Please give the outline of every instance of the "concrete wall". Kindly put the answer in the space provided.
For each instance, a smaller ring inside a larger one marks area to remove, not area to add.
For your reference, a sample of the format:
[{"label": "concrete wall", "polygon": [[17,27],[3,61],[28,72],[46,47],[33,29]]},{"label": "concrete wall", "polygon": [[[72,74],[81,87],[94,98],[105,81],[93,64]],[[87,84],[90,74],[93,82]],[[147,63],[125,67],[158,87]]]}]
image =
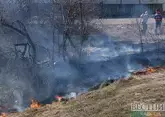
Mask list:
[{"label": "concrete wall", "polygon": [[141,4],[139,3],[144,4],[163,4],[164,3],[165,5],[165,0],[103,0],[104,4]]},{"label": "concrete wall", "polygon": [[[104,4],[140,4],[138,3],[147,4],[160,4],[165,3],[165,0],[94,0],[91,2],[96,2],[94,1],[98,2],[103,1]],[[48,3],[52,0],[34,0],[34,3]]]},{"label": "concrete wall", "polygon": [[141,0],[141,3],[144,4],[161,4],[165,3],[165,0]]},{"label": "concrete wall", "polygon": [[163,5],[163,11],[165,11],[165,2]]},{"label": "concrete wall", "polygon": [[158,4],[162,4],[163,11],[165,11],[165,0],[102,0],[104,4],[135,4],[133,5],[138,4],[136,5],[141,4],[156,4],[154,5]]}]

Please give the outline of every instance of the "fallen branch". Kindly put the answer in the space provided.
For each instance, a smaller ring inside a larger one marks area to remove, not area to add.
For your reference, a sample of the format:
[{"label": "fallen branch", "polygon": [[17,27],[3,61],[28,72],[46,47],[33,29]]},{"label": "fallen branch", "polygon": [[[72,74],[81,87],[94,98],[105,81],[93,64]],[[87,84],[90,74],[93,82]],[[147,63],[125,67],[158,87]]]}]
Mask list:
[{"label": "fallen branch", "polygon": [[33,52],[32,59],[33,59],[33,63],[36,63],[36,49],[34,44],[31,38],[30,39],[30,35],[29,35],[27,30],[24,24],[20,21],[16,21],[16,23],[18,23],[21,28],[24,28],[22,30],[13,25],[8,22],[7,22],[2,18],[1,17],[1,22],[0,22],[2,26],[6,27],[15,31],[21,35],[25,37],[26,37],[27,40],[29,44],[32,48]]}]

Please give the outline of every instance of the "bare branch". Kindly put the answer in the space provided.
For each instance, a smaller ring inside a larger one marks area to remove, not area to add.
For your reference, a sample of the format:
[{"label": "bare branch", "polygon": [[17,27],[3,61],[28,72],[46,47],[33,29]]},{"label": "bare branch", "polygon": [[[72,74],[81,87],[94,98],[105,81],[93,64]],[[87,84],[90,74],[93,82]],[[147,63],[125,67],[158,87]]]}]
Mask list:
[{"label": "bare branch", "polygon": [[22,28],[23,26],[23,31],[16,27],[7,22],[2,18],[1,19],[1,25],[8,28],[13,30],[20,34],[20,35],[25,36],[28,42],[31,46],[33,51],[33,55],[32,56],[34,64],[36,61],[36,49],[34,44],[31,38],[30,37],[30,36],[27,31],[25,26],[21,21],[17,21],[21,26]]}]

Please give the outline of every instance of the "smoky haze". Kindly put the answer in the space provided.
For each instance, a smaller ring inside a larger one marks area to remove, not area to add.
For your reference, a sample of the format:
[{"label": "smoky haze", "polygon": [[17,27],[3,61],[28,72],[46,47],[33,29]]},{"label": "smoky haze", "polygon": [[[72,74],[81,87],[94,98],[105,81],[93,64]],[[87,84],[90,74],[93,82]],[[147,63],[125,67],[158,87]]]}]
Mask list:
[{"label": "smoky haze", "polygon": [[[37,62],[35,66],[32,65],[28,55],[24,58],[19,58],[19,51],[17,57],[15,53],[15,48],[14,44],[23,43],[28,43],[25,37],[16,33],[15,31],[3,27],[1,30],[0,51],[1,58],[0,59],[0,104],[8,108],[11,107],[18,109],[18,111],[23,111],[29,104],[32,98],[34,98],[42,102],[48,103],[53,100],[55,95],[64,95],[68,94],[72,92],[80,93],[85,92],[91,87],[106,80],[111,79],[117,79],[127,77],[129,77],[131,71],[138,70],[144,68],[144,64],[153,66],[159,64],[155,55],[157,48],[152,44],[147,44],[145,50],[143,54],[140,53],[141,48],[140,44],[129,43],[116,40],[102,32],[95,34],[90,34],[87,40],[82,47],[83,50],[81,58],[70,49],[69,53],[67,53],[71,58],[64,60],[63,57],[59,56],[59,52],[58,39],[62,40],[62,34],[55,33],[55,49],[53,59],[53,63],[51,56],[53,50],[52,47],[53,46],[52,39],[52,27],[49,25],[44,25],[38,24],[38,16],[33,16],[26,20],[25,24],[29,34],[31,38],[35,44],[37,54],[36,55]],[[16,1],[11,2],[10,0],[6,1],[1,1],[1,5],[6,8],[4,10],[3,16],[12,21],[12,22],[18,20],[24,21],[17,11],[20,11],[19,5]],[[162,51],[160,58],[162,61],[164,57],[164,54]],[[74,38],[79,39],[80,37],[76,35]]]}]

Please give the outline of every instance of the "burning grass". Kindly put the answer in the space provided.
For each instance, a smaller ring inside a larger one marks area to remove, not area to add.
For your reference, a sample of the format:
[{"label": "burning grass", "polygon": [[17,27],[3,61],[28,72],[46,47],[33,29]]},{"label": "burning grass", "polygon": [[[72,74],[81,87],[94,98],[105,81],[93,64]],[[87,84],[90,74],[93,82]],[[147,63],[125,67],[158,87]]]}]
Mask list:
[{"label": "burning grass", "polygon": [[[58,103],[58,105],[55,101],[53,104],[44,106],[35,111],[33,110],[29,110],[22,113],[14,114],[13,114],[8,117],[31,117],[29,116],[38,117],[91,117],[126,117],[130,116],[130,104],[134,102],[153,103],[161,103],[165,102],[165,72],[164,68],[160,67],[155,67],[157,68],[146,68],[146,70],[147,74],[143,75],[136,75],[129,79],[125,80],[121,80],[101,89],[92,91],[82,95],[73,100],[68,101],[68,103]],[[58,102],[62,102],[60,101],[64,99],[60,96],[56,96],[57,99],[59,99]],[[156,71],[161,70],[158,72]]]},{"label": "burning grass", "polygon": [[145,75],[157,72],[158,71],[165,69],[164,67],[157,66],[159,67],[150,67],[143,69],[145,70],[138,71],[133,73],[133,75]]},{"label": "burning grass", "polygon": [[0,117],[7,117],[7,113],[2,113],[1,112]]},{"label": "burning grass", "polygon": [[35,109],[41,108],[41,104],[37,101],[33,99],[32,99],[31,103],[30,108]]}]

